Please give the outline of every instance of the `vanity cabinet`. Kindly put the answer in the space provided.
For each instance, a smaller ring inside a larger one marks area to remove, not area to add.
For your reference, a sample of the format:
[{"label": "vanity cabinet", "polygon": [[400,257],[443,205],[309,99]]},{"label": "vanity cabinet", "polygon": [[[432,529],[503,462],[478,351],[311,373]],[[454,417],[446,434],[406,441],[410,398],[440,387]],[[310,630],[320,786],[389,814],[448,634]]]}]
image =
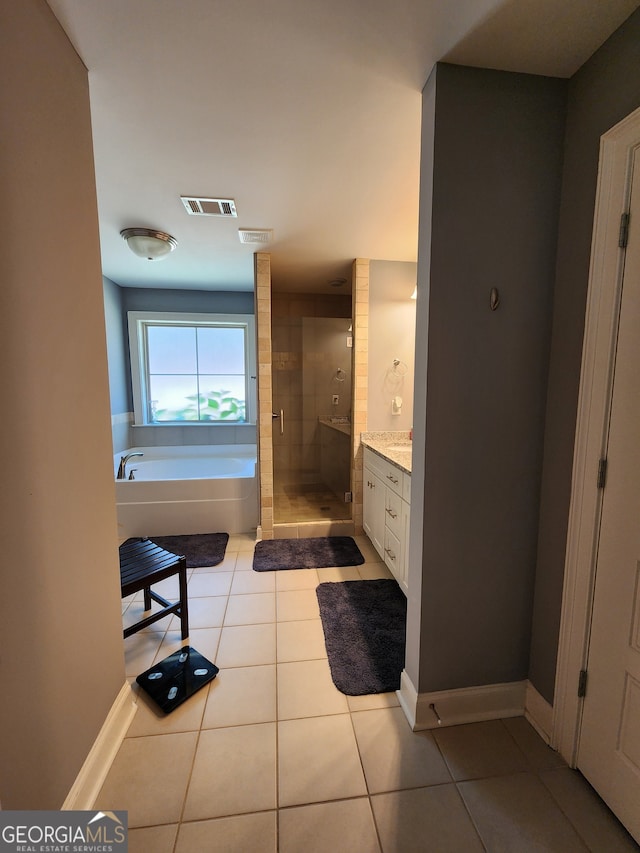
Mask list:
[{"label": "vanity cabinet", "polygon": [[365,446],[363,460],[363,529],[405,593],[407,593],[407,564],[410,506],[410,476],[388,460],[384,459]]}]

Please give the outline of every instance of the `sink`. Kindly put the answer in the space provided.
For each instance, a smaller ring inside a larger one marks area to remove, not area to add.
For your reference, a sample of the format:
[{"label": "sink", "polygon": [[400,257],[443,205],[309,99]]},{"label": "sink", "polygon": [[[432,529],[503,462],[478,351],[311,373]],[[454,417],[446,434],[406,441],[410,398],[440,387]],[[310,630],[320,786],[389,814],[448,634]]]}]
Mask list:
[{"label": "sink", "polygon": [[386,449],[393,452],[406,451],[410,452],[412,449],[412,445],[409,443],[405,444],[401,444],[387,445]]}]

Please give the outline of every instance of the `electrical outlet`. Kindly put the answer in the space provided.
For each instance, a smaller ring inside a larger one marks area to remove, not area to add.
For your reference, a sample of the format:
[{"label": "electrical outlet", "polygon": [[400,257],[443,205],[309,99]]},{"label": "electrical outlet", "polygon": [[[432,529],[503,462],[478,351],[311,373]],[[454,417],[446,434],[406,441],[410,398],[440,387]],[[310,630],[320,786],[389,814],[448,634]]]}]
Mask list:
[{"label": "electrical outlet", "polygon": [[339,403],[339,395],[335,394],[333,395],[332,396],[332,405],[337,406]]}]

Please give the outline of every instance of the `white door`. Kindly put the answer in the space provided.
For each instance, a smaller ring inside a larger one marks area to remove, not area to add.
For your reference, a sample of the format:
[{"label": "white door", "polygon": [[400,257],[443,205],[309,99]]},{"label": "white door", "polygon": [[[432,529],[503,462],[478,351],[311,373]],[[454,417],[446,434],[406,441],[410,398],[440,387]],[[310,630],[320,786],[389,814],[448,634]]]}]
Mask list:
[{"label": "white door", "polygon": [[631,189],[629,231],[624,269],[607,451],[607,478],[603,495],[584,706],[577,759],[577,766],[636,839],[640,842],[640,146],[634,153]]}]

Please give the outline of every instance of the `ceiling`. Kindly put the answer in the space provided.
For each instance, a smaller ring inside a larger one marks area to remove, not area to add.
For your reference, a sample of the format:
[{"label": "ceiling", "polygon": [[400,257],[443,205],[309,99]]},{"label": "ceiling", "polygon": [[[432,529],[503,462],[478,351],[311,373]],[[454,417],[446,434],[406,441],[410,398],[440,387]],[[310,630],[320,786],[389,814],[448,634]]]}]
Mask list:
[{"label": "ceiling", "polygon": [[[89,71],[103,273],[121,286],[223,290],[252,290],[254,251],[271,252],[274,289],[285,291],[340,292],[329,283],[344,277],[348,291],[353,257],[415,262],[417,253],[421,91],[434,63],[439,60],[555,76],[570,76],[639,4],[640,0],[462,0],[324,0],[320,4],[301,0],[56,0],[47,0]],[[119,235],[123,228],[144,226],[168,232],[178,240],[178,248],[160,263],[134,257]],[[184,195],[235,199],[238,218],[188,216],[179,198]],[[241,244],[237,229],[273,229],[269,244]]]}]

